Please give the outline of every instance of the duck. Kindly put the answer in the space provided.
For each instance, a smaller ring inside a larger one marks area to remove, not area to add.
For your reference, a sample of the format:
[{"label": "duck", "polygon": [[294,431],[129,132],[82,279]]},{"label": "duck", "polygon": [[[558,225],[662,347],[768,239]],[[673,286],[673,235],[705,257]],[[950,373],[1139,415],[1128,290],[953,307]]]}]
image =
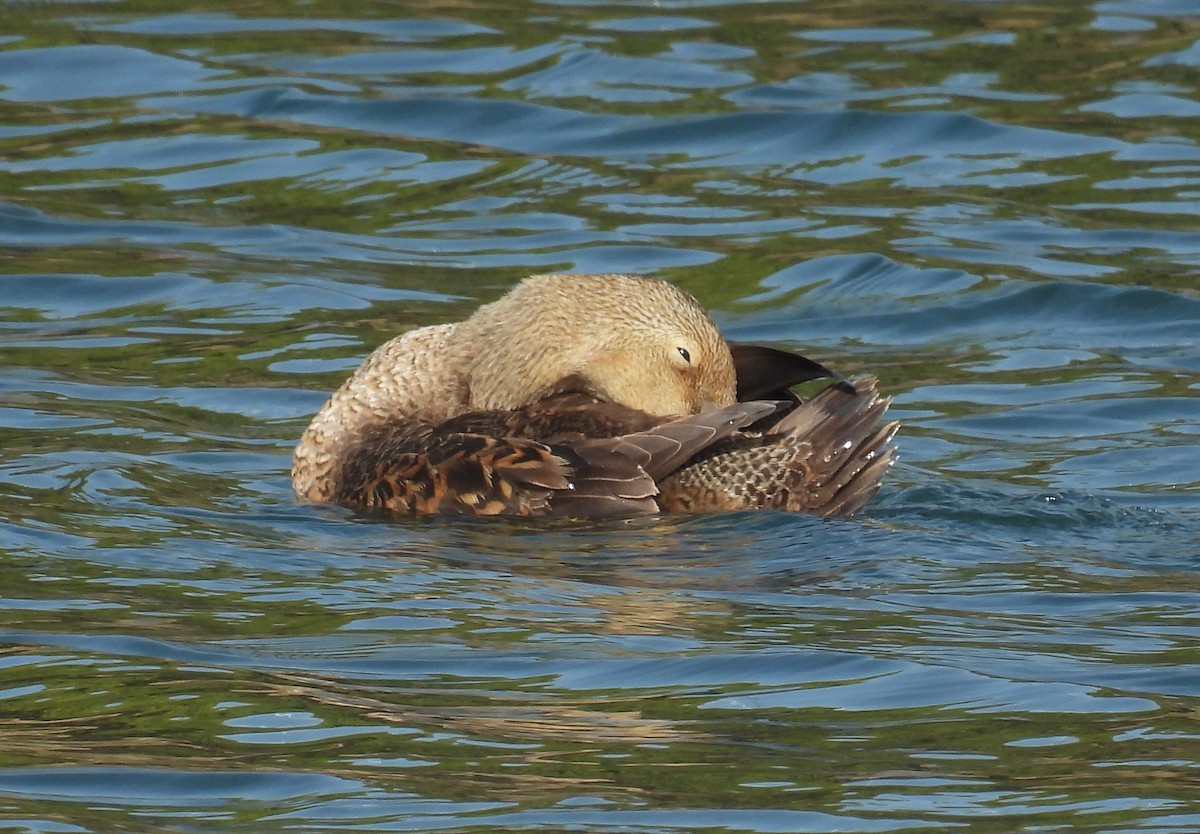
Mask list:
[{"label": "duck", "polygon": [[[871,500],[896,458],[893,440],[900,423],[882,421],[891,400],[879,394],[874,377],[850,380],[803,356],[768,346],[728,342],[697,298],[663,279],[635,275],[560,273],[530,276],[462,321],[415,328],[386,342],[372,352],[314,416],[295,448],[290,475],[297,499],[399,515],[486,515],[599,517],[769,509],[835,516],[855,515]],[[794,385],[823,377],[833,382],[806,401],[792,390]]]}]

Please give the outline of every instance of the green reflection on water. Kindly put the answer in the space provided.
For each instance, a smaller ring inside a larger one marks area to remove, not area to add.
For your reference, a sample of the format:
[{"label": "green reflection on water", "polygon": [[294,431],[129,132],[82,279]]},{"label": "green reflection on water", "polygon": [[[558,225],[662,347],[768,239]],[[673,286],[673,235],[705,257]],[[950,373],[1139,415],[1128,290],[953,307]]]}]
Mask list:
[{"label": "green reflection on water", "polygon": [[[284,473],[290,444],[317,403],[302,395],[333,389],[353,359],[401,330],[461,317],[529,272],[572,267],[586,256],[646,246],[645,261],[751,332],[778,311],[902,312],[907,294],[830,299],[815,280],[763,297],[766,281],[802,262],[859,252],[905,266],[887,281],[900,284],[941,268],[978,276],[977,293],[1020,279],[1148,286],[1194,298],[1195,247],[1159,233],[1193,233],[1195,119],[1161,114],[1127,119],[1090,106],[1135,88],[1195,99],[1194,68],[1150,60],[1192,46],[1200,29],[1192,16],[1161,17],[1136,33],[1096,29],[1094,4],[850,2],[693,7],[685,13],[714,24],[694,31],[623,31],[596,25],[663,10],[593,5],[538,7],[462,3],[444,13],[493,30],[452,35],[417,49],[588,47],[623,60],[714,49],[703,65],[750,81],[664,87],[667,99],[638,100],[655,78],[614,91],[594,77],[564,91],[509,83],[558,66],[555,55],[490,73],[422,71],[388,77],[289,70],[287,61],[413,48],[342,28],[156,35],[101,27],[189,12],[231,14],[209,3],[121,3],[90,6],[8,4],[3,13],[9,51],[100,42],[193,60],[235,90],[293,85],[309,95],[402,101],[417,86],[450,97],[526,101],[588,114],[670,118],[787,110],[968,114],[993,123],[1111,139],[1143,152],[968,158],[957,175],[915,153],[857,169],[855,155],[736,164],[663,153],[526,155],[485,144],[187,110],[165,113],[132,97],[1,104],[0,195],[19,210],[85,227],[82,241],[12,229],[0,263],[1,364],[16,371],[0,398],[20,418],[0,428],[1,630],[0,763],[9,768],[68,766],[340,775],[356,799],[405,796],[551,809],[560,801],[599,796],[620,809],[794,809],[976,831],[1153,827],[1157,815],[1194,813],[1194,570],[1126,566],[1087,533],[1194,555],[1195,530],[1093,501],[1060,516],[1007,499],[1017,488],[1050,489],[1056,466],[1082,453],[1056,437],[997,441],[937,422],[1010,413],[1012,401],[987,402],[954,386],[1067,387],[1069,402],[1194,397],[1196,377],[1104,345],[1044,367],[989,368],[1015,346],[985,331],[895,343],[862,332],[814,339],[846,372],[875,372],[912,415],[904,435],[922,469],[896,472],[894,494],[949,484],[950,500],[837,540],[827,528],[746,525],[741,535],[676,525],[554,530],[428,524],[390,525],[292,507]],[[126,801],[5,796],[0,818],[32,817],[111,830],[146,830],[184,815],[116,778]],[[98,146],[200,137],[273,147],[281,169],[210,182],[212,168],[245,163],[250,151],[151,167],[75,164]],[[994,677],[996,706],[934,690],[916,706],[852,709],[802,699],[866,685],[915,660],[936,690],[939,669]],[[308,157],[383,150],[412,154],[395,178],[331,179],[291,171]],[[314,795],[258,802],[214,794],[192,813],[212,825],[280,824],[274,814],[321,805]],[[264,17],[389,21],[424,8],[321,2],[255,10]],[[770,675],[801,653],[878,661],[875,674]],[[121,279],[196,278],[195,297],[139,298]],[[1019,684],[1067,680],[1079,702],[1018,701]],[[805,39],[804,33],[885,28],[928,32],[891,41]],[[114,294],[78,316],[62,316],[79,277]],[[1133,440],[1185,443],[1180,421],[1148,422]],[[1045,595],[1063,604],[1099,597],[1110,609],[1057,614]],[[4,280],[44,278],[45,292],[5,296]],[[678,659],[710,660],[693,679],[666,671]],[[1024,598],[988,608],[976,594],[996,587]],[[1136,391],[1084,390],[1096,378],[1147,386]],[[1002,468],[955,469],[1000,448]],[[679,250],[712,257],[683,268],[666,257]],[[1032,243],[1022,222],[1062,233]],[[800,326],[777,337],[807,349]],[[744,654],[741,678],[721,671]],[[1136,241],[1099,245],[1132,228]]]}]

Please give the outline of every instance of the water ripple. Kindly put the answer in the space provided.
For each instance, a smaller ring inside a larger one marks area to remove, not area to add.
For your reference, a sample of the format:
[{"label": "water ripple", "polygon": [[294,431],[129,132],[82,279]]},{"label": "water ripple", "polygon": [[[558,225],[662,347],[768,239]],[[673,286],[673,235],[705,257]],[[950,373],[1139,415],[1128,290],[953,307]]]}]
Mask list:
[{"label": "water ripple", "polygon": [[[737,2],[559,3],[526,11],[482,3],[430,13],[315,1],[299,9],[266,2],[247,15],[206,3],[164,12],[128,3],[8,6],[0,46],[0,362],[0,638],[3,825],[37,831],[200,829],[543,830],[1191,830],[1199,811],[1194,794],[1200,467],[1196,196],[1200,191],[1195,3],[1185,0],[900,6]],[[900,462],[862,518],[831,520],[765,512],[600,521],[392,519],[294,502],[288,477],[291,448],[310,415],[370,349],[401,331],[462,317],[532,271],[658,272],[697,295],[731,337],[800,350],[848,374],[875,374],[902,422]]]}]

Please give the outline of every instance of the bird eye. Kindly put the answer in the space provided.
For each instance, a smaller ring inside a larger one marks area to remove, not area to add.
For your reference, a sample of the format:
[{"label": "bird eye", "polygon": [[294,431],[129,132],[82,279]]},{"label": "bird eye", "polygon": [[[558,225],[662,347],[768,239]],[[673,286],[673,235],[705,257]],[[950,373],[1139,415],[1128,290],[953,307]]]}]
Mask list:
[{"label": "bird eye", "polygon": [[676,347],[677,351],[683,360],[685,362],[690,364],[691,358],[689,351],[683,347]]}]

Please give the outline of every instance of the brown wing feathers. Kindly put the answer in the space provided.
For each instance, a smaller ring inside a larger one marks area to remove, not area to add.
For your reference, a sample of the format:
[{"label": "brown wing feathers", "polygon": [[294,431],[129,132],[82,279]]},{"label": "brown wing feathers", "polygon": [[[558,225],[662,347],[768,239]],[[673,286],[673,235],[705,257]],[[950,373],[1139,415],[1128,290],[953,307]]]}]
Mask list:
[{"label": "brown wing feathers", "polygon": [[465,434],[447,434],[425,444],[421,451],[407,451],[379,459],[373,466],[356,466],[353,458],[344,466],[339,483],[339,502],[400,512],[476,514],[512,514],[527,515],[545,512],[549,498],[557,490],[570,489],[570,466],[543,444],[519,438],[494,438]]},{"label": "brown wing feathers", "polygon": [[413,424],[376,425],[361,436],[338,472],[338,502],[399,512],[587,516],[650,514],[663,511],[716,511],[766,507],[834,515],[853,515],[871,499],[895,456],[889,445],[899,423],[880,424],[891,401],[877,394],[873,378],[836,382],[803,404],[786,386],[824,374],[824,366],[771,349],[741,346],[735,350],[739,373],[747,368],[743,392],[784,396],[791,411],[778,418],[778,403],[744,402],[664,423],[646,413],[576,393],[553,396],[520,410],[465,413],[436,426]]},{"label": "brown wing feathers", "polygon": [[[835,514],[853,513],[872,495],[894,455],[888,448],[896,425],[879,425],[888,404],[869,381],[851,382],[818,362],[766,346],[729,344],[696,298],[661,280],[620,274],[586,275],[553,274],[530,277],[462,321],[417,328],[387,341],[371,353],[315,415],[293,451],[292,489],[301,499],[420,513],[600,514],[772,507]],[[791,387],[821,377],[835,382],[807,403]],[[725,406],[707,414],[691,414],[705,401]],[[676,413],[693,416],[663,422]]]},{"label": "brown wing feathers", "polygon": [[850,515],[860,510],[878,489],[880,479],[893,462],[893,450],[885,448],[897,431],[898,423],[878,424],[890,401],[877,395],[874,379],[866,378],[850,383],[829,386],[811,400],[796,407],[758,439],[741,439],[710,449],[710,453],[684,467],[661,483],[659,503],[665,511],[720,511],[762,507],[819,513],[825,515]]},{"label": "brown wing feathers", "polygon": [[652,514],[659,511],[657,482],[712,444],[725,440],[741,429],[775,410],[773,403],[742,403],[683,418],[642,431],[613,438],[581,441],[572,445],[570,450],[580,462],[576,469],[573,490],[555,496],[552,507],[554,514],[573,516],[589,516],[638,513]]},{"label": "brown wing feathers", "polygon": [[770,434],[804,439],[812,451],[808,461],[809,476],[800,493],[790,497],[786,507],[819,512],[828,515],[850,515],[861,509],[878,490],[882,476],[894,462],[894,450],[883,448],[891,441],[899,427],[898,421],[880,425],[880,421],[890,404],[890,399],[877,395],[874,379],[865,378],[854,381],[852,393],[834,385],[824,390],[780,421]]},{"label": "brown wing feathers", "polygon": [[[556,438],[544,442],[519,435],[544,431],[554,409],[542,403],[521,412],[478,413],[451,420],[437,427],[380,426],[363,438],[340,471],[338,500],[342,502],[401,512],[542,515],[626,515],[658,512],[656,482],[699,452],[774,410],[770,403],[742,403],[640,430],[636,428],[655,421],[642,413],[593,400],[594,408],[572,396],[568,404],[576,416],[562,424],[555,420]],[[611,431],[618,424],[635,430],[612,437],[589,439],[581,435]],[[502,436],[468,433],[459,429],[490,430]]]},{"label": "brown wing feathers", "polygon": [[838,385],[847,391],[851,390],[851,384],[844,376],[809,358],[796,354],[761,345],[740,343],[730,343],[731,354],[735,365],[737,382],[737,399],[741,401],[762,400],[791,400],[795,396],[790,392],[791,387],[814,379],[829,378],[838,380]]}]

